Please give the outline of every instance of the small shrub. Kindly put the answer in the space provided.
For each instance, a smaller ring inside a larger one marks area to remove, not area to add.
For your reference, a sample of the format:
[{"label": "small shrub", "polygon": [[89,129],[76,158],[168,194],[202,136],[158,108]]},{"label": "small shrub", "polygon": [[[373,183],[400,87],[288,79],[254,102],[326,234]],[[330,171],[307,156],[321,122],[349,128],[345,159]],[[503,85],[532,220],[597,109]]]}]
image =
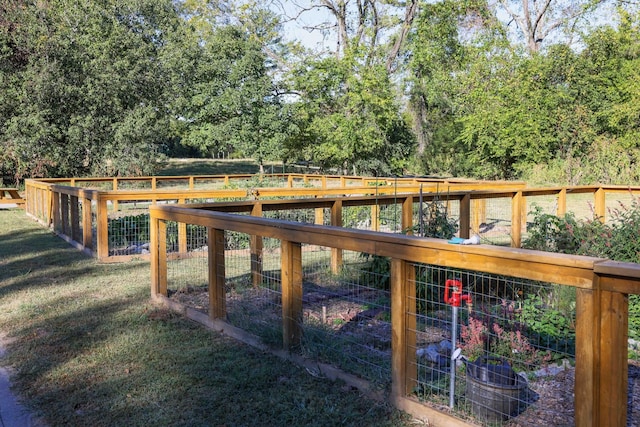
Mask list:
[{"label": "small shrub", "polygon": [[547,364],[552,360],[551,351],[540,351],[532,345],[523,331],[519,329],[510,330],[493,320],[484,321],[474,317],[470,317],[467,325],[461,325],[461,348],[463,352],[470,360],[474,360],[486,353],[507,359],[515,370],[527,371]]},{"label": "small shrub", "polygon": [[449,217],[446,206],[443,202],[436,198],[432,201],[426,204],[425,208],[421,208],[419,224],[414,225],[411,230],[415,235],[426,237],[445,239],[450,239],[455,235],[458,230],[457,221]]}]

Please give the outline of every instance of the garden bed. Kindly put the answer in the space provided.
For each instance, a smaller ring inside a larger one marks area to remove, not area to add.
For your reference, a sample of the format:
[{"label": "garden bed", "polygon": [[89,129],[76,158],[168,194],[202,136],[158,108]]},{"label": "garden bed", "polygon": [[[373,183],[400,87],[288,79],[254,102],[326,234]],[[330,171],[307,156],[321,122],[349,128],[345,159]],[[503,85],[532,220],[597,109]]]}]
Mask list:
[{"label": "garden bed", "polygon": [[[388,310],[382,306],[371,308],[360,301],[376,299],[375,290],[360,291],[356,296],[353,291],[347,289],[328,293],[321,291],[306,292],[303,299],[304,324],[324,325],[326,332],[344,336],[368,335],[366,340],[371,351],[386,358],[391,358],[390,341],[391,335]],[[551,426],[575,426],[573,393],[575,373],[575,368],[568,365],[551,371],[547,375],[531,376],[528,382],[528,387],[535,403],[530,405],[524,412],[503,424],[510,427]],[[227,301],[228,312],[232,312],[241,306],[246,309],[247,304],[253,304],[256,313],[260,313],[262,323],[271,321],[278,325],[280,315],[279,294],[268,289],[259,288],[243,294],[230,291]],[[640,364],[630,360],[629,368],[628,427],[640,427]],[[171,299],[204,312],[208,312],[208,291],[204,288],[184,288],[171,294]],[[427,327],[418,332],[418,347],[440,342],[451,337],[446,323],[443,319],[439,325]],[[435,406],[446,412],[449,407],[435,402]]]}]

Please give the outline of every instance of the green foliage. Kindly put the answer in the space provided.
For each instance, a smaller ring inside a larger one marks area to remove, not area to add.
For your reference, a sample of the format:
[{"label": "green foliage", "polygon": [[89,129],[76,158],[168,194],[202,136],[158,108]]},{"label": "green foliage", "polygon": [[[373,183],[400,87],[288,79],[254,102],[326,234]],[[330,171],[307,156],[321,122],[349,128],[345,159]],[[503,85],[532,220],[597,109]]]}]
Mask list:
[{"label": "green foliage", "polygon": [[[555,217],[544,213],[537,207],[533,210],[534,220],[528,227],[528,236],[523,243],[523,247],[531,249],[553,251],[606,258],[619,261],[639,263],[640,250],[640,202],[634,198],[630,206],[620,203],[618,208],[609,210],[610,219],[605,224],[598,219],[577,221],[572,214],[564,217]],[[640,298],[636,295],[631,295],[629,299],[630,312],[629,321],[629,335],[636,340],[640,338],[640,318],[637,314],[640,310]]]},{"label": "green foliage", "polygon": [[534,204],[533,210],[529,213],[533,215],[533,221],[527,224],[527,236],[523,242],[523,246],[529,249],[566,253],[580,253],[581,239],[575,234],[580,227],[573,213],[569,213],[562,217],[551,214],[544,213],[541,207]]},{"label": "green foliage", "polygon": [[[449,0],[425,6],[417,22],[412,38],[410,102],[419,144],[417,165],[427,172],[490,178],[522,178],[551,183],[583,184],[597,182],[625,184],[640,181],[640,174],[634,166],[639,158],[638,139],[638,89],[637,85],[640,55],[638,16],[620,10],[619,25],[603,26],[584,33],[584,49],[578,51],[563,43],[550,44],[535,54],[515,48],[499,18],[483,4],[471,1]],[[472,31],[464,24],[475,23]]]},{"label": "green foliage", "polygon": [[12,29],[0,36],[0,50],[14,59],[1,71],[0,100],[10,100],[11,109],[0,111],[0,138],[3,142],[0,164],[3,174],[11,173],[16,179],[32,176],[75,176],[83,174],[137,175],[149,174],[155,170],[159,148],[169,136],[168,120],[166,114],[166,69],[158,59],[173,30],[178,23],[178,16],[171,1],[76,2],[72,4],[65,2],[29,3],[20,8],[8,8],[3,17]]},{"label": "green foliage", "polygon": [[458,230],[458,224],[456,219],[449,217],[446,204],[437,198],[432,201],[424,204],[425,206],[421,208],[419,223],[413,226],[411,231],[416,235],[426,237],[445,239],[451,239]]},{"label": "green foliage", "polygon": [[[181,74],[176,84],[180,89],[179,96],[173,103],[177,120],[173,123],[184,145],[198,148],[202,153],[212,156],[222,153],[234,152],[238,155],[254,158],[262,165],[265,160],[282,160],[282,148],[291,124],[288,115],[288,109],[281,105],[267,68],[267,62],[260,43],[238,26],[222,26],[204,34],[201,39],[195,37],[190,48],[190,72]],[[185,64],[181,62],[174,65],[177,74]]]},{"label": "green foliage", "polygon": [[[575,350],[575,325],[573,319],[575,319],[575,290],[569,288],[573,295],[562,298],[560,302],[565,303],[566,307],[558,303],[548,303],[544,301],[542,296],[538,294],[528,295],[523,302],[518,320],[526,327],[527,335],[534,338],[536,342],[545,347],[554,350],[560,350],[573,354]],[[556,292],[566,291],[568,287],[556,286],[547,294],[543,296],[547,299]]]},{"label": "green foliage", "polygon": [[325,169],[335,168],[356,174],[389,175],[395,173],[402,173],[405,160],[410,153],[414,140],[404,116],[399,111],[388,74],[383,66],[367,66],[361,63],[357,53],[342,59],[332,58],[306,61],[294,72],[293,85],[302,96],[301,100],[296,104],[299,127],[303,132],[289,143],[289,153],[295,160],[309,160]]}]

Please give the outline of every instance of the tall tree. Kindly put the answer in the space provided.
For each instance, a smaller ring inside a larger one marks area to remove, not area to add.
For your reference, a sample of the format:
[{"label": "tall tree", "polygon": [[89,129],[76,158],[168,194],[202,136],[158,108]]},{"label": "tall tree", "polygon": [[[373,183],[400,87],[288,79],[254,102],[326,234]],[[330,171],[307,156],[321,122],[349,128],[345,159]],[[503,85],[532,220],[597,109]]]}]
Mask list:
[{"label": "tall tree", "polygon": [[148,174],[156,167],[157,153],[169,134],[163,66],[159,58],[169,35],[180,22],[171,1],[142,0],[93,2],[87,1],[71,3],[59,0],[46,2],[22,3],[5,11],[3,27],[11,30],[3,32],[0,51],[15,59],[2,67],[2,80],[10,84],[1,88],[2,98],[14,97],[12,112],[4,115],[0,130],[0,137],[3,141],[2,169],[15,177],[96,174]]},{"label": "tall tree", "polygon": [[555,37],[555,42],[562,38],[570,43],[577,34],[576,27],[581,20],[585,22],[605,1],[599,0],[576,1],[572,0],[497,0],[494,7],[498,16],[507,16],[507,27],[515,26],[513,33],[523,42],[530,53],[538,52],[545,41],[550,37]]},{"label": "tall tree", "polygon": [[412,150],[414,139],[406,120],[400,113],[389,77],[384,65],[364,67],[354,58],[331,58],[306,63],[298,72],[295,86],[302,98],[297,106],[303,132],[291,147],[301,160],[308,160],[326,169],[336,168],[346,173],[380,175],[403,172],[406,165],[405,161]]}]

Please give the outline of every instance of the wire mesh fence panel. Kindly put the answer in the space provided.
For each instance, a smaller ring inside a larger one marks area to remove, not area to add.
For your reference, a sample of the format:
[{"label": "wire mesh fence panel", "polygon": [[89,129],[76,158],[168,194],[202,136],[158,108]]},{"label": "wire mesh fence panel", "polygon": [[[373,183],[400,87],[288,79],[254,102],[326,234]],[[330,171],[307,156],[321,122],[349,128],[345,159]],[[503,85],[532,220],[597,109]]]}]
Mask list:
[{"label": "wire mesh fence panel", "polygon": [[556,215],[559,207],[558,202],[558,195],[543,195],[537,196],[527,196],[526,201],[526,215],[527,223],[532,222],[536,214],[540,213],[550,215]]},{"label": "wire mesh fence panel", "polygon": [[263,217],[266,218],[275,219],[298,222],[301,223],[308,223],[313,224],[316,220],[316,213],[314,209],[288,209],[290,210],[267,211],[263,212]]},{"label": "wire mesh fence panel", "polygon": [[194,188],[198,190],[217,189],[221,189],[226,188],[227,184],[224,177],[213,177],[209,178],[201,177],[197,177],[197,179],[194,179]]},{"label": "wire mesh fence panel", "polygon": [[81,179],[75,179],[75,186],[87,189],[104,190],[108,191],[113,189],[113,180],[100,181],[90,180],[84,181]]},{"label": "wire mesh fence panel", "polygon": [[226,240],[229,248],[225,252],[227,299],[227,320],[233,325],[241,328],[259,337],[267,344],[277,346],[282,344],[282,301],[279,240],[267,238],[261,238],[262,248],[259,259],[256,259],[255,250],[253,257],[250,248],[251,236],[241,233],[233,233],[235,238]]},{"label": "wire mesh fence panel", "polygon": [[149,191],[152,187],[151,179],[118,179],[117,190],[143,190],[148,189]]},{"label": "wire mesh fence panel", "polygon": [[[481,243],[497,245],[511,245],[512,205],[512,198],[504,197],[506,198],[494,198],[483,200],[474,200],[472,207],[472,231],[480,237]],[[474,206],[477,210],[473,211]]]},{"label": "wire mesh fence panel", "polygon": [[398,203],[379,206],[379,231],[394,233],[402,233],[407,231],[402,229],[402,204]]},{"label": "wire mesh fence panel", "polygon": [[342,226],[346,228],[352,228],[366,230],[371,230],[372,222],[372,210],[371,206],[346,206],[342,208]]},{"label": "wire mesh fence panel", "polygon": [[146,206],[138,206],[133,203],[119,203],[119,211],[108,213],[107,227],[109,255],[131,255],[144,253],[148,253],[149,245],[149,214]]},{"label": "wire mesh fence panel", "polygon": [[157,180],[156,185],[156,189],[161,190],[167,190],[188,189],[189,187],[189,179],[182,178],[170,179],[165,178]]},{"label": "wire mesh fence panel", "polygon": [[566,212],[571,213],[579,220],[590,220],[594,219],[595,212],[594,197],[594,193],[580,193],[576,194],[568,193],[566,199]]},{"label": "wire mesh fence panel", "polygon": [[[566,390],[573,390],[573,367],[575,360],[575,288],[421,264],[415,264],[415,297],[409,300],[410,316],[416,316],[415,346],[407,350],[415,354],[415,395],[439,407],[453,407],[456,416],[486,425],[492,425],[510,420],[510,425],[530,425],[545,420],[547,425],[573,425],[573,395]],[[452,355],[455,348],[461,349],[461,356],[454,360]]]},{"label": "wire mesh fence panel", "polygon": [[605,197],[605,222],[620,221],[627,217],[630,213],[632,211],[639,207],[639,199],[630,192],[608,192]]},{"label": "wire mesh fence panel", "polygon": [[303,251],[304,276],[303,281],[303,326],[304,330],[301,349],[305,356],[335,365],[345,371],[357,375],[383,387],[388,386],[390,379],[391,347],[390,303],[389,288],[389,260],[381,257],[375,257],[347,251],[343,252],[343,265],[340,273],[332,274],[330,265],[331,251],[324,248],[319,251]]}]

